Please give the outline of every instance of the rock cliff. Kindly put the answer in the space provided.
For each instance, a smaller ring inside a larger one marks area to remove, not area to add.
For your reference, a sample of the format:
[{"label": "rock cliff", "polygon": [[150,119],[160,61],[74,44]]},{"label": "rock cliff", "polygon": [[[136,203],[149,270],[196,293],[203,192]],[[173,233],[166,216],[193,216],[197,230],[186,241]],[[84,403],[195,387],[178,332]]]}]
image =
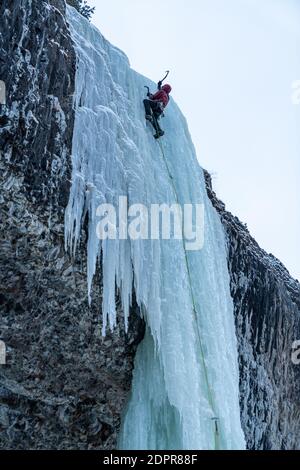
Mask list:
[{"label": "rock cliff", "polygon": [[[137,308],[133,306],[129,331],[126,336],[121,320],[115,331],[103,339],[101,335],[101,273],[94,288],[92,307],[88,308],[86,288],[86,264],[85,249],[86,235],[84,231],[78,257],[74,261],[64,252],[64,211],[68,200],[71,169],[71,149],[74,119],[73,104],[76,58],[65,16],[64,0],[2,0],[0,8],[1,21],[0,38],[0,79],[5,82],[7,90],[7,106],[2,105],[0,112],[0,207],[1,211],[0,230],[0,337],[7,345],[7,364],[0,367],[0,449],[114,449],[122,411],[130,389],[133,360],[137,345],[143,336],[145,329]],[[248,445],[250,449],[294,449],[300,446],[300,366],[293,365],[291,358],[292,342],[300,338],[300,287],[280,262],[260,248],[243,224],[228,212],[213,192],[210,177],[206,174],[208,195],[220,216],[228,238],[228,258],[239,348],[241,407],[242,422]]]},{"label": "rock cliff", "polygon": [[65,18],[65,5],[62,0],[44,1],[3,0],[0,7],[1,22],[0,37],[0,76],[7,88],[7,107],[1,106],[0,151],[1,218],[0,225],[0,310],[0,337],[7,345],[7,365],[0,367],[0,449],[81,449],[110,448],[114,446],[121,413],[130,388],[132,365],[136,345],[143,334],[143,324],[133,312],[130,333],[125,335],[122,321],[118,328],[104,339],[101,336],[101,291],[95,287],[93,307],[88,307],[86,285],[85,236],[83,232],[83,246],[75,262],[64,252],[64,213],[69,193],[71,166],[71,150],[73,126],[73,100],[76,59]]}]

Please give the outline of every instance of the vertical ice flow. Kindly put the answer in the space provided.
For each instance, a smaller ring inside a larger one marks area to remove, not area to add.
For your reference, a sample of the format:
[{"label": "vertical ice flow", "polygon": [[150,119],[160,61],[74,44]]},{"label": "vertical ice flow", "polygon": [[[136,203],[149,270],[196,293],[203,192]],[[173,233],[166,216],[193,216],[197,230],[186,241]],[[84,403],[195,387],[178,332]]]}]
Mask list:
[{"label": "vertical ice flow", "polygon": [[[126,319],[128,318],[133,287],[138,303],[143,309],[147,326],[146,336],[140,345],[136,356],[131,396],[124,414],[119,439],[119,447],[127,449],[213,449],[217,446],[223,449],[239,449],[245,446],[240,420],[238,363],[232,301],[230,296],[225,237],[221,223],[206,194],[203,172],[198,163],[185,120],[175,103],[171,101],[163,124],[166,134],[163,140],[164,151],[173,180],[172,185],[158,145],[145,123],[143,107],[144,85],[155,86],[152,82],[132,70],[125,55],[103,38],[99,31],[69,6],[68,20],[77,55],[75,106],[76,112],[72,154],[73,171],[70,197],[65,216],[66,245],[75,255],[82,223],[87,214],[89,227],[88,256],[88,286],[89,296],[97,263],[102,262],[103,284],[103,331],[116,325],[115,293],[120,291]],[[205,205],[205,242],[202,250],[187,253],[190,275],[189,279],[182,240],[119,240],[99,241],[96,234],[96,210],[100,203],[111,203],[117,206],[119,196],[128,196],[128,204],[175,203],[174,186],[180,203],[201,203]],[[195,296],[196,312],[192,310],[191,287]],[[218,418],[219,434],[216,439],[214,416]]]}]

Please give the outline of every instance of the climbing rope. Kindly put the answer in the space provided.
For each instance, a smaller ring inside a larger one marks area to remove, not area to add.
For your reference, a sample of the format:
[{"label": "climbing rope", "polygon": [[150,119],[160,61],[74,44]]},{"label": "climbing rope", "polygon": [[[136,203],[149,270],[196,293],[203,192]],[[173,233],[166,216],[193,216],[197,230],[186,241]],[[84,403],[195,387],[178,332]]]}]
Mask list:
[{"label": "climbing rope", "polygon": [[[212,419],[215,428],[214,432],[215,440],[215,450],[220,450],[219,433],[219,428],[218,423],[219,419],[216,415],[213,402],[212,391],[209,381],[207,368],[204,356],[204,351],[201,337],[198,325],[197,318],[197,314],[196,303],[194,294],[192,286],[192,281],[190,268],[186,249],[184,241],[184,223],[182,217],[182,239],[186,265],[187,270],[190,289],[191,301],[192,301],[194,318],[196,324],[196,328],[199,341],[200,351],[204,372],[208,395],[209,402],[214,415]],[[177,205],[179,203],[179,199],[177,191],[174,182],[173,177],[170,171],[169,167],[164,151],[162,144],[159,140],[157,140],[166,168],[173,190]]]}]

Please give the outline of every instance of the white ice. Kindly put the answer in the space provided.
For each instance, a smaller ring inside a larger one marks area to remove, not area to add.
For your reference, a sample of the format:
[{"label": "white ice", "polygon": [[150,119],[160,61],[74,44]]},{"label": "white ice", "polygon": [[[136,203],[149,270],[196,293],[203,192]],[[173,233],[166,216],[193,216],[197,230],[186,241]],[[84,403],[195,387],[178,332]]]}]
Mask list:
[{"label": "white ice", "polygon": [[[107,327],[113,329],[117,322],[115,300],[116,290],[120,291],[127,324],[133,289],[139,306],[143,310],[147,326],[145,338],[140,345],[136,356],[131,396],[124,415],[119,440],[119,448],[127,449],[244,449],[245,443],[240,421],[238,363],[232,300],[230,294],[225,235],[220,221],[206,194],[203,172],[198,162],[185,119],[172,99],[162,124],[165,132],[162,144],[175,187],[176,196],[158,145],[144,119],[143,99],[145,95],[144,84],[155,90],[155,84],[132,70],[125,55],[103,38],[99,31],[72,8],[68,6],[68,20],[77,55],[75,106],[76,113],[72,155],[73,167],[72,186],[65,218],[66,246],[75,256],[83,220],[88,214],[88,283],[89,297],[97,264],[102,261],[103,289],[103,305],[99,307],[103,315],[103,334]],[[129,204],[140,203],[148,207],[152,203],[175,204],[177,196],[181,203],[205,204],[205,242],[202,250],[188,252],[189,278],[182,240],[116,240],[100,241],[96,234],[96,209],[102,202],[117,205],[119,196],[127,196]],[[218,418],[219,438],[216,437],[214,416]],[[197,312],[193,311],[191,291],[195,298]]]}]

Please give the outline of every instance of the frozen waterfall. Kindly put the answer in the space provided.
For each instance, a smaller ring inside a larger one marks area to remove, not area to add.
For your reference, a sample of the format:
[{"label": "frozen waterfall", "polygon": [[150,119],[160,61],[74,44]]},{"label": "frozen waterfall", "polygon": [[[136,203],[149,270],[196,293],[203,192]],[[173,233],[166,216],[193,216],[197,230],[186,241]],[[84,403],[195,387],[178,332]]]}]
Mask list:
[{"label": "frozen waterfall", "polygon": [[[144,119],[143,101],[145,84],[155,89],[154,84],[131,69],[127,57],[104,39],[100,32],[72,8],[68,6],[68,20],[77,55],[77,65],[75,107],[76,111],[72,156],[73,168],[71,193],[65,217],[66,247],[75,254],[83,220],[88,213],[89,228],[88,253],[88,285],[89,297],[97,263],[102,262],[103,284],[103,321],[103,333],[107,327],[113,329],[116,323],[115,295],[119,290],[127,323],[133,288],[146,320],[146,336],[140,345],[136,356],[131,396],[124,415],[119,440],[119,448],[127,449],[243,449],[245,444],[240,422],[238,364],[232,300],[230,295],[225,236],[219,217],[207,197],[203,173],[199,165],[185,119],[173,101],[169,104],[163,124],[166,133],[162,143],[167,165],[159,147]],[[100,241],[97,235],[97,206],[109,203],[117,207],[120,195],[128,197],[128,205],[173,204],[177,198],[181,204],[204,204],[204,245],[202,250],[185,252],[182,240],[117,239]]]}]

